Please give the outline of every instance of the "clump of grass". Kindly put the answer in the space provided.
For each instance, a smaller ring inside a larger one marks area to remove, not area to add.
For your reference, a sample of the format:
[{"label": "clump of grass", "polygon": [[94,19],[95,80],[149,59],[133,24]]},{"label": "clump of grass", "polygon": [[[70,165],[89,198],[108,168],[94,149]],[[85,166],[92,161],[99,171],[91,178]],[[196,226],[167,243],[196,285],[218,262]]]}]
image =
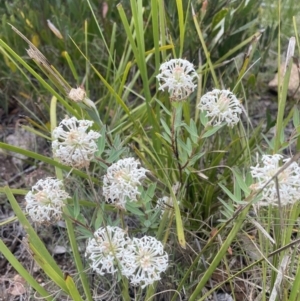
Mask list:
[{"label": "clump of grass", "polygon": [[[242,295],[261,296],[264,301],[269,294],[274,300],[280,292],[285,300],[296,300],[299,277],[298,250],[291,248],[299,241],[293,229],[299,214],[300,189],[294,179],[299,177],[298,155],[282,160],[281,153],[298,142],[299,111],[294,107],[285,118],[285,104],[295,40],[286,59],[286,72],[279,90],[278,111],[274,134],[270,139],[262,133],[261,124],[254,128],[248,118],[245,104],[247,99],[247,82],[251,82],[250,67],[254,62],[260,32],[255,32],[256,16],[250,12],[259,9],[257,1],[242,1],[232,4],[219,0],[214,7],[205,1],[194,7],[180,1],[163,4],[155,1],[143,8],[142,1],[132,1],[126,9],[121,4],[108,16],[113,20],[118,19],[118,25],[98,21],[95,3],[88,0],[81,6],[91,17],[90,22],[84,22],[84,35],[80,37],[66,36],[58,22],[55,36],[66,60],[69,70],[55,68],[63,61],[49,59],[46,51],[22,30],[10,24],[14,39],[21,37],[26,43],[27,55],[34,61],[34,65],[15,52],[9,41],[0,40],[0,49],[9,64],[16,67],[26,76],[33,76],[37,81],[36,93],[47,93],[52,96],[50,102],[44,99],[44,114],[48,114],[49,125],[39,123],[38,119],[27,129],[49,140],[53,156],[48,157],[0,142],[0,148],[19,153],[55,167],[55,180],[48,178],[37,183],[30,191],[14,190],[7,186],[1,189],[6,195],[18,219],[28,234],[26,241],[34,259],[57,290],[57,299],[96,300],[105,291],[105,299],[135,300],[168,299],[204,300],[211,295],[218,299],[217,292],[220,286],[239,300],[236,284],[243,285]],[[32,226],[32,221],[48,225],[56,222],[59,218],[64,221],[76,273],[64,274],[49,252]],[[53,301],[52,291],[42,287],[0,240],[1,252],[18,272],[40,296]],[[284,134],[284,129],[291,120],[296,132],[289,140]],[[26,208],[21,209],[13,194],[26,194]],[[101,42],[101,51],[106,53],[99,59],[93,52],[97,40]],[[30,29],[35,28],[38,19],[22,17]],[[70,25],[76,13],[70,5]],[[243,50],[247,53],[242,60],[238,58]],[[287,271],[283,278],[280,270],[282,266]],[[256,152],[264,156],[256,162]],[[109,36],[102,26],[111,29]],[[261,282],[256,281],[254,275],[259,275]],[[117,32],[122,25],[123,36]],[[284,289],[278,291],[280,283]]]}]

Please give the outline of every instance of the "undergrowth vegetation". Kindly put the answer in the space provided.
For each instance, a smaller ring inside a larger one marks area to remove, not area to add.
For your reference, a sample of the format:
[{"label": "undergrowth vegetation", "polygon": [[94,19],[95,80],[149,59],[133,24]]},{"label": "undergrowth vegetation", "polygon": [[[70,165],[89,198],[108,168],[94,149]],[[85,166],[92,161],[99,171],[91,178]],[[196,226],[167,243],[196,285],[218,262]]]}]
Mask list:
[{"label": "undergrowth vegetation", "polygon": [[[2,108],[8,113],[11,101],[15,100],[25,113],[23,129],[46,141],[43,153],[0,141],[0,149],[25,156],[31,165],[44,167],[48,174],[29,187],[17,189],[8,185],[0,189],[6,196],[16,217],[1,222],[2,227],[18,221],[26,233],[22,241],[48,285],[42,286],[0,239],[0,252],[28,284],[27,300],[38,298],[51,300],[299,300],[300,277],[298,224],[300,192],[299,139],[299,112],[296,105],[286,111],[287,90],[296,47],[300,50],[296,25],[294,35],[286,43],[285,70],[278,88],[278,110],[273,118],[254,123],[248,113],[260,68],[266,60],[274,38],[280,37],[280,23],[263,27],[261,11],[266,8],[257,0],[225,1],[150,1],[132,0],[123,4],[113,0],[99,6],[99,1],[15,1],[1,2],[2,22],[0,49],[3,59],[1,71]],[[71,267],[66,271],[57,263],[39,235],[39,229],[50,229],[59,228],[70,257]],[[281,46],[278,42],[278,66],[280,66]],[[286,127],[293,127],[292,132],[286,132]]]}]

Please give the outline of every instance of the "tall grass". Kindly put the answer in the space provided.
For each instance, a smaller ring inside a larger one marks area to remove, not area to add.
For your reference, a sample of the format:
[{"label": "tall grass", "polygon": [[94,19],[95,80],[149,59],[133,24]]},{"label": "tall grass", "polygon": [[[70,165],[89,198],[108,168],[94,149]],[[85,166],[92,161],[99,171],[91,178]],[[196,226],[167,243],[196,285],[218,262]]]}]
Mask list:
[{"label": "tall grass", "polygon": [[[287,68],[278,97],[278,111],[274,134],[263,132],[261,124],[252,125],[246,110],[257,71],[256,66],[270,43],[266,38],[259,44],[262,33],[258,25],[260,4],[255,0],[202,2],[168,1],[152,1],[147,4],[133,0],[123,5],[110,2],[108,13],[104,16],[105,7],[98,7],[98,1],[87,0],[49,3],[42,5],[37,1],[28,1],[21,7],[18,1],[0,8],[6,12],[1,19],[4,24],[0,48],[5,66],[1,76],[9,79],[12,87],[19,86],[18,93],[27,99],[24,107],[32,121],[26,129],[52,142],[51,133],[65,114],[94,121],[93,129],[101,133],[96,158],[89,168],[81,170],[71,169],[51,157],[0,142],[1,149],[23,154],[37,162],[43,162],[55,168],[55,177],[64,181],[66,189],[73,193],[63,212],[67,235],[76,273],[64,275],[60,267],[54,260],[33,228],[27,216],[16,200],[15,195],[24,194],[24,190],[13,190],[7,186],[0,189],[7,197],[16,216],[28,234],[27,243],[33,257],[53,286],[46,289],[36,282],[0,239],[0,250],[14,268],[40,296],[46,299],[96,300],[104,290],[107,299],[134,300],[206,300],[209,295],[215,295],[222,286],[238,300],[237,283],[243,283],[244,300],[250,300],[260,295],[262,300],[270,300],[269,296],[283,300],[297,300],[300,275],[297,250],[298,232],[294,230],[299,214],[299,205],[258,207],[263,189],[259,191],[251,190],[252,180],[250,166],[256,166],[256,155],[282,153],[298,145],[299,111],[295,106],[290,112],[284,112],[292,59],[287,57]],[[132,235],[151,235],[163,242],[171,264],[161,280],[145,290],[130,285],[120,273],[117,277],[95,275],[89,268],[81,247],[99,226],[120,225]],[[139,202],[127,205],[125,213],[106,203],[102,194],[103,179],[108,167],[120,159],[132,156],[138,158],[149,174],[145,184],[139,188],[141,196]],[[167,60],[181,57],[193,62],[199,75],[197,90],[185,102],[177,103],[170,101],[168,93],[160,91],[156,78],[161,64]],[[207,116],[197,109],[201,96],[213,88],[229,89],[237,95],[244,107],[242,121],[232,129],[223,124],[216,126],[209,124]],[[94,102],[75,103],[68,97],[68,89],[81,85],[85,87],[87,97]],[[161,197],[168,195],[172,202],[161,218],[156,205]],[[39,49],[48,60],[30,60],[23,49],[31,46],[37,54]],[[55,36],[41,20],[50,20],[62,34],[63,40]],[[289,167],[285,164],[269,181],[276,181],[279,193],[278,177]],[[291,139],[285,135],[285,129],[290,122],[296,130]],[[27,100],[38,95],[43,99],[38,111],[33,101]],[[40,108],[47,117],[45,121],[39,115]],[[56,296],[52,297],[53,290],[59,291]],[[298,161],[297,154],[291,160]],[[69,183],[77,183],[76,189]]]}]

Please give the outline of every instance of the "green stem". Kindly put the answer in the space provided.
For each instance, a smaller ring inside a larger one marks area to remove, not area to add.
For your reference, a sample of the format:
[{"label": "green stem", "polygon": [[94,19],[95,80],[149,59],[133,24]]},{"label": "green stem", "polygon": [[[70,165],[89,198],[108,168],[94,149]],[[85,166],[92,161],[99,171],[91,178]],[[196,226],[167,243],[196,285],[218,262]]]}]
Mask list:
[{"label": "green stem", "polygon": [[[92,297],[87,276],[84,270],[84,269],[79,251],[79,247],[78,247],[74,231],[74,229],[72,221],[68,218],[65,221],[67,229],[69,239],[71,247],[75,261],[75,264],[80,277],[85,294],[88,301],[93,301]],[[55,128],[57,124],[56,115],[56,109],[57,101],[55,97],[53,97],[51,101],[50,110],[51,132]],[[56,175],[57,179],[64,180],[62,170],[56,166],[55,171],[56,169]],[[70,216],[71,215],[66,205],[64,208],[64,213]]]}]

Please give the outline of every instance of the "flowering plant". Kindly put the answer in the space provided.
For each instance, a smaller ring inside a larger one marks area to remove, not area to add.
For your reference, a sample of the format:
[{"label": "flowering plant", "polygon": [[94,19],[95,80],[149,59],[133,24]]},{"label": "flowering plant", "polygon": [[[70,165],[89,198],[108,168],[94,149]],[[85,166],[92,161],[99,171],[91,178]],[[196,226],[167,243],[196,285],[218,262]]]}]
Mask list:
[{"label": "flowering plant", "polygon": [[232,127],[239,122],[239,116],[242,111],[241,106],[238,100],[234,94],[228,90],[213,89],[213,90],[209,92],[202,96],[198,105],[198,109],[206,112],[206,117],[210,117],[210,123],[215,126],[219,125],[224,121],[228,126]]},{"label": "flowering plant", "polygon": [[131,280],[132,285],[139,285],[143,288],[150,284],[152,284],[156,281],[161,279],[160,274],[166,270],[168,266],[168,256],[166,252],[164,252],[162,243],[153,237],[145,236],[142,238],[136,238],[130,239],[123,230],[117,227],[108,227],[98,229],[94,234],[94,238],[90,239],[86,250],[86,254],[91,261],[91,268],[101,275],[108,273],[112,274],[116,272],[120,269],[122,274]]},{"label": "flowering plant", "polygon": [[[289,163],[291,158],[283,159],[283,155],[276,154],[272,155],[262,155],[262,165],[257,164],[257,165],[251,167],[251,174],[256,183],[251,185],[252,190],[258,191],[262,190],[262,194],[261,198],[257,204],[263,206],[273,205],[274,206],[278,206],[279,202],[283,205],[293,204],[300,200],[300,185],[299,181],[300,175],[300,166],[295,162]],[[282,161],[287,167],[280,172],[281,167],[279,162]]]},{"label": "flowering plant", "polygon": [[173,59],[160,65],[160,73],[156,77],[160,83],[159,90],[165,91],[163,90],[167,89],[169,94],[172,101],[180,101],[184,100],[194,91],[197,86],[194,82],[194,79],[198,77],[193,65],[188,61],[184,59]]},{"label": "flowering plant", "polygon": [[97,146],[96,141],[100,136],[100,134],[92,130],[87,132],[88,128],[92,126],[94,122],[87,120],[78,120],[74,117],[71,118],[67,117],[63,120],[62,120],[58,127],[53,130],[53,134],[54,140],[52,143],[53,152],[54,156],[62,163],[72,167],[77,168],[88,167],[91,161],[94,157],[94,155],[97,150]]},{"label": "flowering plant", "polygon": [[117,227],[108,226],[105,228],[100,228],[94,232],[94,238],[88,240],[88,244],[86,250],[86,254],[89,258],[91,262],[91,266],[95,271],[101,275],[108,273],[112,274],[118,272],[118,265],[122,264],[122,260],[131,254],[128,252],[127,247],[131,242],[125,231]]},{"label": "flowering plant", "polygon": [[107,169],[107,173],[104,177],[103,186],[103,194],[107,202],[112,203],[117,207],[124,210],[127,200],[131,202],[133,201],[137,201],[137,197],[140,193],[138,189],[139,185],[141,185],[141,181],[146,178],[146,174],[147,170],[143,168],[139,168],[140,162],[133,158],[126,158],[120,160],[113,164]]},{"label": "flowering plant", "polygon": [[62,210],[65,205],[65,200],[71,197],[63,188],[63,182],[59,180],[51,178],[47,178],[43,180],[39,180],[25,196],[26,204],[26,210],[31,218],[34,222],[43,223],[55,222],[60,220],[62,216]]},{"label": "flowering plant", "polygon": [[[72,78],[64,79],[54,66],[55,62],[45,56],[36,46],[45,35],[34,35],[34,29],[41,28],[21,10],[22,19],[32,35],[30,41],[12,25],[13,30],[29,44],[26,57],[33,60],[46,73],[41,77],[22,55],[18,55],[0,38],[0,47],[6,65],[14,71],[14,63],[27,76],[28,72],[40,82],[29,90],[40,102],[25,107],[30,115],[20,127],[45,140],[44,146],[32,143],[0,143],[0,148],[22,155],[16,176],[25,187],[18,189],[14,178],[8,180],[2,172],[4,186],[0,191],[5,193],[16,216],[1,222],[20,230],[8,239],[9,231],[3,231],[0,239],[1,267],[3,254],[10,264],[31,286],[24,299],[33,298],[33,290],[41,300],[99,300],[207,300],[211,297],[237,299],[235,288],[249,286],[242,294],[257,300],[261,295],[276,299],[276,293],[296,301],[298,292],[299,264],[295,259],[289,268],[276,261],[281,258],[298,258],[289,252],[296,236],[299,193],[299,157],[289,155],[299,149],[300,114],[296,107],[286,115],[285,97],[296,39],[291,39],[280,92],[277,119],[269,120],[261,132],[260,124],[250,122],[249,98],[253,96],[248,85],[253,79],[249,65],[261,33],[253,33],[245,39],[249,21],[233,30],[228,26],[232,19],[240,24],[234,13],[240,12],[243,20],[257,0],[226,1],[226,7],[205,0],[192,6],[181,1],[157,1],[145,6],[141,1],[130,1],[131,13],[127,13],[119,3],[118,10],[125,31],[118,30],[116,39],[115,23],[108,18],[114,14],[108,1],[103,1],[102,18],[98,18],[93,1],[82,1],[74,11],[92,11],[93,21],[85,20],[85,51],[79,52],[80,40],[73,54],[64,30],[59,37],[60,47],[69,47],[63,53],[71,70]],[[240,45],[220,47],[225,37],[243,37]],[[241,68],[237,68],[237,59],[248,43],[249,47]],[[277,155],[264,155],[257,165],[251,163],[256,151]],[[229,282],[231,291],[221,295],[216,289]],[[35,261],[39,268],[28,269],[24,258]],[[39,86],[48,90],[48,96],[35,94]],[[0,205],[1,217],[6,215],[6,198]],[[183,10],[191,6],[194,25],[191,29],[190,14]],[[197,48],[185,43],[184,37],[199,36],[190,40]],[[178,16],[177,24],[172,31],[169,23]],[[38,237],[45,231],[51,235],[50,239]],[[202,27],[207,18],[213,21],[207,28]],[[21,251],[28,250],[29,256],[18,256]],[[0,283],[0,291],[11,282]],[[57,260],[60,251],[66,261]],[[31,100],[23,90],[19,94]],[[289,280],[280,286],[283,276]],[[241,285],[241,274],[247,278]],[[257,276],[264,282],[257,285]],[[153,41],[146,40],[153,33]],[[217,277],[224,270],[225,277]],[[16,201],[14,194],[22,195]],[[292,130],[286,132],[287,123]],[[289,293],[278,291],[281,287]],[[101,40],[97,37],[100,28]]]}]

